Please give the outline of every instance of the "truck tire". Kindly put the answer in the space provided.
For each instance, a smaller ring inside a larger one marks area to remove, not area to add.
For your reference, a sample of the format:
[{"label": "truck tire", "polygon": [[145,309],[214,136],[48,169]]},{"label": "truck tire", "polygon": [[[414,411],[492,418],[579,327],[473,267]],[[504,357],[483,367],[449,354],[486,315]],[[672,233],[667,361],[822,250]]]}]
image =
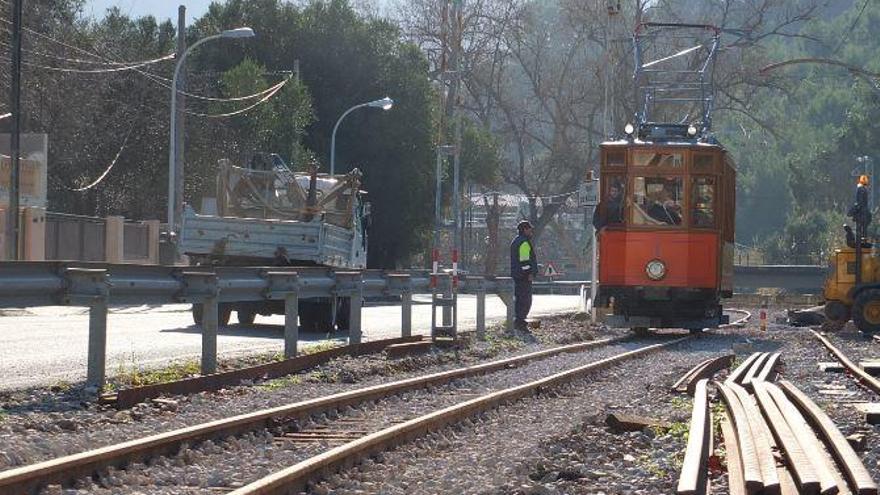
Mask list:
[{"label": "truck tire", "polygon": [[336,325],[337,330],[341,332],[348,332],[350,328],[350,298],[339,298],[337,302]]},{"label": "truck tire", "polygon": [[[218,310],[218,327],[224,327],[228,325],[231,315],[231,308],[225,304],[220,304]],[[192,314],[193,320],[196,325],[201,325],[203,318],[203,306],[200,302],[192,305]]]},{"label": "truck tire", "polygon": [[244,325],[248,326],[253,325],[257,312],[252,309],[239,309],[236,311],[237,315],[237,319],[240,325]]},{"label": "truck tire", "polygon": [[880,289],[866,289],[860,293],[855,299],[852,309],[852,318],[855,325],[859,330],[866,334],[871,334],[880,333]]},{"label": "truck tire", "polygon": [[331,306],[329,302],[317,301],[304,301],[299,304],[301,328],[304,333],[327,333],[332,332],[332,321]]}]

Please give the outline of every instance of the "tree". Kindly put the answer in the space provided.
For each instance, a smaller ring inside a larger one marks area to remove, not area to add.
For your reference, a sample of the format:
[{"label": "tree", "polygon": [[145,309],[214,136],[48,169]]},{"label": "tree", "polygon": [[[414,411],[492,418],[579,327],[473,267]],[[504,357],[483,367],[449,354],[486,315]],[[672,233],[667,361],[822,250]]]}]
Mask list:
[{"label": "tree", "polygon": [[197,24],[198,29],[216,30],[244,25],[251,25],[257,33],[256,43],[232,50],[213,47],[199,60],[204,66],[229,68],[238,64],[247,56],[271,70],[291,69],[298,61],[303,84],[312,96],[315,119],[306,129],[303,144],[326,164],[333,125],[344,111],[355,104],[390,96],[396,101],[394,108],[389,113],[365,109],[351,114],[337,132],[337,172],[343,173],[357,166],[364,172],[364,186],[373,205],[373,222],[370,234],[369,265],[377,267],[406,266],[411,254],[420,250],[426,237],[432,210],[430,202],[433,158],[432,139],[435,132],[434,95],[427,77],[427,63],[417,48],[402,41],[399,30],[388,21],[362,17],[346,0],[312,1],[300,9],[274,0],[232,0],[224,4],[214,4]]}]

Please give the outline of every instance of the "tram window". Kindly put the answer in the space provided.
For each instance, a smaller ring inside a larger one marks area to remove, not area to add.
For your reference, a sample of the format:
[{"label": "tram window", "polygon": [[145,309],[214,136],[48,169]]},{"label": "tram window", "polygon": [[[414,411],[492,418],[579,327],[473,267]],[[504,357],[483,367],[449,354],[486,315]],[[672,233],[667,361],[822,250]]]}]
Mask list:
[{"label": "tram window", "polygon": [[609,151],[606,156],[606,166],[613,167],[621,167],[625,166],[625,151]]},{"label": "tram window", "polygon": [[680,225],[682,221],[683,179],[679,177],[635,177],[634,182],[632,218],[632,223],[636,225]]},{"label": "tram window", "polygon": [[624,177],[620,176],[612,176],[605,179],[605,185],[601,208],[605,209],[600,213],[604,215],[604,220],[603,224],[620,224],[624,223],[624,212],[625,182]]},{"label": "tram window", "polygon": [[633,165],[640,167],[654,167],[681,168],[684,163],[683,154],[679,153],[661,152],[635,152],[633,155]]},{"label": "tram window", "polygon": [[694,160],[693,165],[695,169],[702,171],[710,171],[714,164],[714,156],[710,154],[694,154]]},{"label": "tram window", "polygon": [[715,213],[716,177],[695,177],[692,179],[691,206],[691,222],[693,227],[704,228],[714,228],[716,225]]}]

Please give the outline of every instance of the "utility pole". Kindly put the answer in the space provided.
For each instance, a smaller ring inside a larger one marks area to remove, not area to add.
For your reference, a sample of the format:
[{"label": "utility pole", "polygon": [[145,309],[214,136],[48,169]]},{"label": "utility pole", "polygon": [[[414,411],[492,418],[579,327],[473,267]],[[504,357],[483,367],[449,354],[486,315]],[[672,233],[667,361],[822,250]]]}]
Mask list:
[{"label": "utility pole", "polygon": [[12,126],[10,143],[11,169],[9,203],[9,207],[11,218],[11,231],[9,237],[9,259],[18,261],[19,255],[20,221],[19,209],[20,199],[20,143],[21,121],[21,48],[23,0],[14,0],[13,9],[12,43],[11,100]]},{"label": "utility pole", "polygon": [[[441,244],[444,238],[450,238],[454,270],[462,246],[463,236],[461,212],[460,159],[462,136],[462,126],[461,117],[458,111],[458,98],[461,78],[460,63],[463,0],[445,0],[442,7],[441,58],[440,67],[441,81],[447,88],[443,104],[444,110],[440,124],[440,137],[437,152],[435,200],[435,227],[433,239],[433,258],[437,259],[440,255]],[[452,225],[447,224],[442,207],[442,187],[443,165],[451,155],[453,163],[452,206]],[[450,121],[453,125],[453,144],[448,144],[446,136],[445,127]],[[451,235],[445,236],[440,234],[451,231]]]},{"label": "utility pole", "polygon": [[[184,202],[184,190],[185,122],[185,108],[186,98],[182,91],[176,91],[177,103],[177,125],[175,129],[175,180],[174,217],[177,222],[181,222]],[[178,7],[178,18],[176,60],[180,60],[187,48],[186,37],[186,8],[183,4]],[[186,88],[186,73],[181,70],[177,88]]]}]

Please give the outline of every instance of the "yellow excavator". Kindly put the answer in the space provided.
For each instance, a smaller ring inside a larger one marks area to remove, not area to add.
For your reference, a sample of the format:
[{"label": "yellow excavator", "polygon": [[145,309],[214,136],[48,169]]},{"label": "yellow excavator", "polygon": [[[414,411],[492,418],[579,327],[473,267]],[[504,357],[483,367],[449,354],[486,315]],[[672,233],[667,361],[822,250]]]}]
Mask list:
[{"label": "yellow excavator", "polygon": [[839,325],[845,324],[851,317],[857,329],[866,334],[880,333],[880,254],[871,242],[866,241],[865,232],[871,217],[867,207],[867,192],[868,180],[867,176],[860,176],[855,203],[848,214],[857,222],[856,234],[847,226],[843,226],[846,231],[847,247],[836,250],[831,256],[828,276],[824,284],[825,315],[828,320]]}]

